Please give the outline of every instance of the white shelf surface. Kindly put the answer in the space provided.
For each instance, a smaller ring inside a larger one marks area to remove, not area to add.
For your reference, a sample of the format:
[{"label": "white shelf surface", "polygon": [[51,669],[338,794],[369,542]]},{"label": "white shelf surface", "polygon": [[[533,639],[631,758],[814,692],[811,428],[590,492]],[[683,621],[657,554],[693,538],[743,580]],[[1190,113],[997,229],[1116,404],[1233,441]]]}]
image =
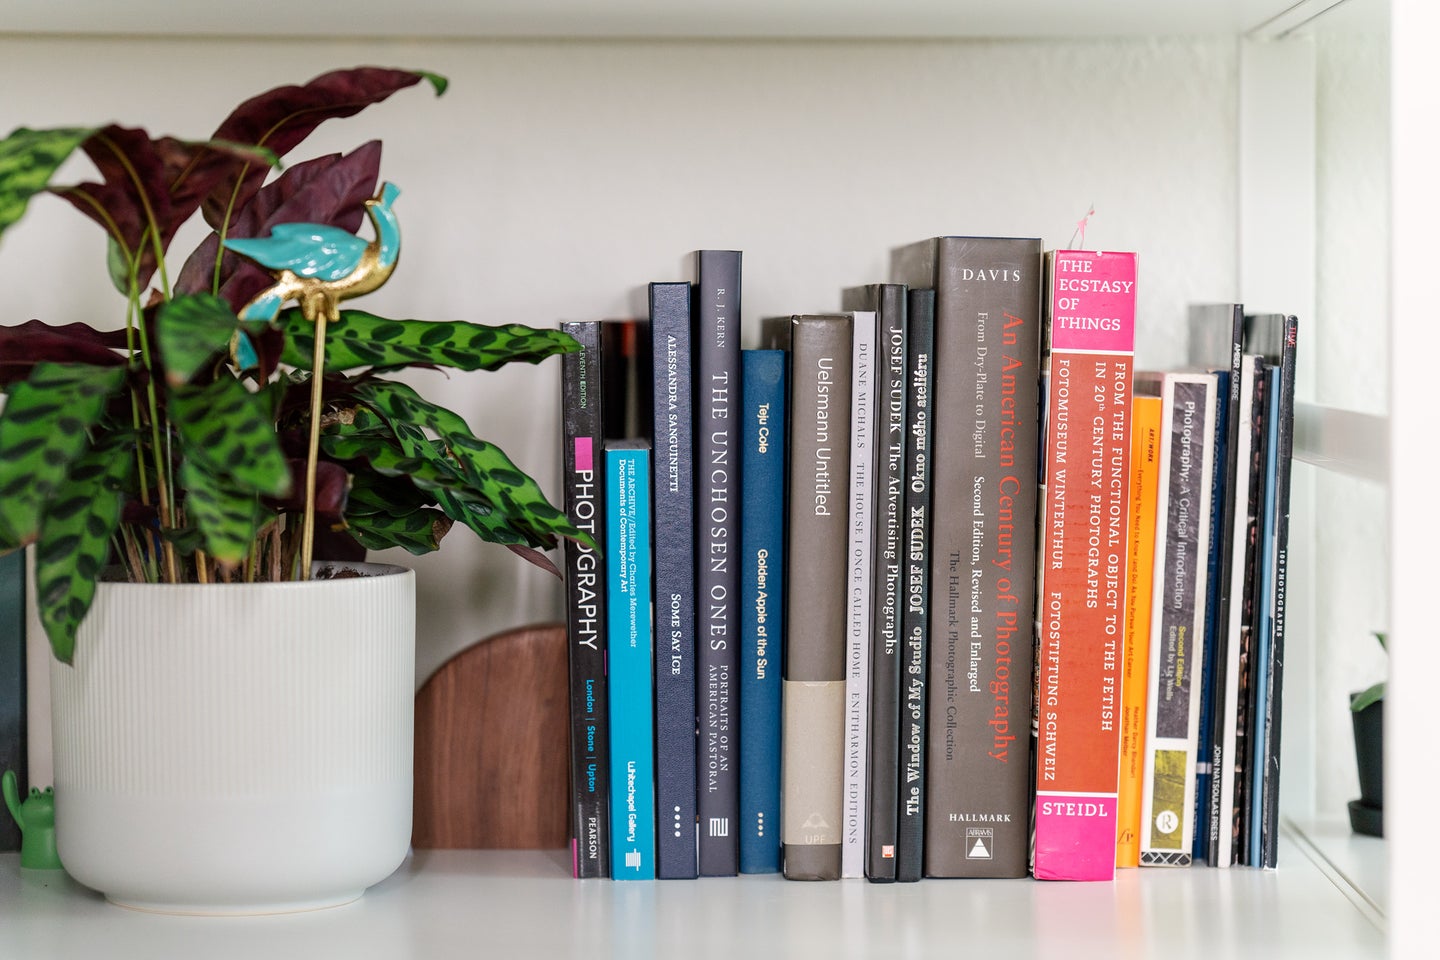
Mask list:
[{"label": "white shelf surface", "polygon": [[1279,870],[1189,868],[1123,870],[1112,884],[926,880],[916,884],[798,883],[772,876],[656,882],[574,881],[568,875],[568,855],[561,852],[427,851],[414,853],[396,873],[350,905],[311,913],[257,918],[164,917],[117,908],[63,876],[19,870],[17,854],[0,855],[0,953],[17,958],[122,959],[345,957],[349,960],[542,957],[713,958],[836,958],[993,956],[1113,960],[1118,957],[1215,958],[1383,958],[1386,938],[1376,918],[1357,907],[1331,873],[1315,862],[1309,845],[1288,834],[1282,838]]},{"label": "white shelf surface", "polygon": [[172,0],[133,0],[119,5],[106,0],[8,0],[0,32],[161,36],[436,37],[811,37],[854,38],[1053,37],[1240,34],[1274,21],[1284,24],[1339,2],[1334,0],[1075,0],[889,0],[885,4],[855,0],[714,0],[612,0],[418,0],[389,4],[291,3],[280,0],[251,0],[242,7],[215,3],[174,4]]},{"label": "white shelf surface", "polygon": [[1319,818],[1293,826],[1297,841],[1322,872],[1326,872],[1361,911],[1370,915],[1382,925],[1389,912],[1389,861],[1387,845],[1384,839],[1356,834],[1344,818]]}]

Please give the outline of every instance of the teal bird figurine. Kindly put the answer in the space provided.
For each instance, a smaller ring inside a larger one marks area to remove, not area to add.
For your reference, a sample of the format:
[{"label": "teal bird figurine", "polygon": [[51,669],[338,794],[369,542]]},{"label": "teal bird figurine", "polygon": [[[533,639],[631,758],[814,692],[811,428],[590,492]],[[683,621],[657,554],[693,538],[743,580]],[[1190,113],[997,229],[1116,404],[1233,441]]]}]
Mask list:
[{"label": "teal bird figurine", "polygon": [[339,301],[373,291],[387,280],[398,262],[400,239],[398,222],[392,207],[400,191],[394,184],[384,184],[379,195],[366,201],[366,211],[376,235],[369,241],[333,226],[309,223],[277,224],[268,237],[226,239],[223,245],[273,272],[276,282],[251,299],[240,312],[240,319],[274,321],[285,301],[297,300],[305,317],[315,322],[322,315],[329,321],[339,320]]},{"label": "teal bird figurine", "polygon": [[240,320],[274,322],[283,304],[293,299],[300,305],[302,317],[316,325],[312,379],[310,444],[307,457],[305,510],[299,576],[309,580],[313,553],[314,506],[322,398],[326,323],[339,320],[339,301],[376,290],[389,279],[398,261],[400,246],[399,224],[392,207],[400,192],[397,186],[386,182],[377,196],[365,201],[366,212],[376,235],[369,241],[333,226],[310,223],[276,224],[268,237],[226,239],[223,245],[271,271],[276,281],[251,299],[239,312]]}]

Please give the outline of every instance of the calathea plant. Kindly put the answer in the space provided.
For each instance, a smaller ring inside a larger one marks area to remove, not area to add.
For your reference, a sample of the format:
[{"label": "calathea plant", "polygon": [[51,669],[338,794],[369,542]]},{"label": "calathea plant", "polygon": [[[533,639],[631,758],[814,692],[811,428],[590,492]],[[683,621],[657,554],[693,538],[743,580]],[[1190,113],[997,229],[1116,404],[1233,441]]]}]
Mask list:
[{"label": "calathea plant", "polygon": [[[1383,700],[1386,693],[1386,681],[1382,680],[1371,685],[1364,690],[1353,695],[1351,701],[1351,711],[1356,712],[1361,711],[1375,703]],[[1388,650],[1388,633],[1380,631],[1373,631],[1372,635],[1376,638],[1382,648]]]},{"label": "calathea plant", "polygon": [[[187,141],[120,126],[14,131],[0,143],[0,234],[16,222],[39,192],[60,196],[108,234],[108,276],[124,298],[123,324],[115,329],[32,320],[0,329],[0,553],[34,543],[39,612],[57,657],[69,662],[78,625],[92,603],[96,581],[117,565],[131,580],[170,583],[296,579],[310,575],[297,561],[307,472],[312,474],[317,557],[352,558],[366,550],[400,546],[417,553],[433,550],[455,521],[553,571],[543,552],[560,536],[582,536],[499,448],[476,437],[463,419],[389,376],[407,367],[491,370],[513,361],[535,362],[577,346],[558,330],[385,318],[357,310],[336,310],[324,328],[323,370],[314,370],[316,327],[298,307],[246,310],[278,276],[227,246],[232,239],[267,236],[283,225],[319,225],[355,234],[368,214],[376,232],[393,225],[395,188],[379,186],[380,143],[295,164],[272,178],[280,160],[325,120],[346,117],[424,80],[443,93],[444,78],[422,72],[368,67],[327,73],[301,85],[276,88],[240,104],[206,140]],[[171,276],[169,245],[182,224],[198,213],[213,230]],[[99,180],[71,185],[51,183],[59,167],[78,149],[94,163]],[[319,400],[319,450],[307,464],[312,395]]]}]

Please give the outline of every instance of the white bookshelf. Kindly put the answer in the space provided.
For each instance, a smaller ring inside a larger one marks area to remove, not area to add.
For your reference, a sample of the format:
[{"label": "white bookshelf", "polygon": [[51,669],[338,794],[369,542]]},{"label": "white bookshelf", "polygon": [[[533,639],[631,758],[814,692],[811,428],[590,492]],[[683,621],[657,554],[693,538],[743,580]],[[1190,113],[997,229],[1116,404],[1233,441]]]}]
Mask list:
[{"label": "white bookshelf", "polygon": [[397,872],[353,904],[307,914],[235,919],[158,917],[115,907],[63,878],[17,877],[13,855],[0,855],[0,906],[6,950],[15,956],[134,960],[345,957],[354,960],[445,960],[479,956],[557,958],[841,958],[993,956],[1111,960],[1118,956],[1198,960],[1291,957],[1378,957],[1384,954],[1384,936],[1373,915],[1351,903],[1348,883],[1288,834],[1281,840],[1282,871],[1189,869],[1122,871],[1114,883],[1060,884],[1029,881],[943,881],[882,885],[858,881],[794,883],[773,875],[666,882],[574,881],[565,852],[429,851],[412,855]]},{"label": "white bookshelf", "polygon": [[[895,0],[730,0],[677,4],[661,0],[419,0],[391,5],[186,4],[19,0],[7,5],[0,38],[0,129],[117,120],[199,137],[239,98],[334,67],[373,62],[434,69],[454,81],[442,101],[415,90],[316,135],[315,153],[386,139],[385,175],[404,186],[405,266],[368,307],[405,316],[532,322],[634,313],[645,281],[687,277],[687,252],[703,245],[746,250],[745,318],[835,306],[840,287],[881,278],[889,247],[941,232],[1028,233],[1063,246],[1087,204],[1097,205],[1089,242],[1142,252],[1141,363],[1158,366],[1179,360],[1186,302],[1231,299],[1302,316],[1290,643],[1286,679],[1284,808],[1293,822],[1277,874],[1234,871],[1127,872],[1113,887],[921,884],[907,891],[804,888],[763,880],[634,889],[560,882],[547,855],[423,854],[359,904],[318,917],[240,926],[259,948],[280,928],[400,955],[433,937],[509,943],[486,927],[524,917],[555,953],[579,952],[570,930],[594,922],[626,942],[646,923],[636,955],[665,955],[699,920],[696,891],[720,890],[731,915],[757,911],[766,920],[717,942],[767,955],[755,937],[805,934],[850,956],[841,932],[862,926],[860,943],[899,943],[895,955],[937,954],[957,943],[957,912],[986,902],[1034,927],[1030,952],[1041,956],[1077,942],[1107,955],[1146,954],[1166,929],[1202,930],[1195,955],[1240,956],[1269,944],[1292,956],[1398,954],[1425,929],[1420,880],[1440,851],[1418,810],[1428,785],[1418,764],[1392,777],[1387,824],[1402,845],[1341,843],[1349,741],[1337,735],[1330,688],[1385,663],[1347,650],[1374,627],[1393,631],[1392,755],[1426,755],[1423,677],[1437,675],[1435,644],[1422,644],[1436,524],[1424,489],[1432,448],[1390,439],[1428,435],[1419,419],[1435,327],[1427,242],[1440,210],[1433,174],[1440,77],[1432,49],[1440,15],[1428,0]],[[558,613],[556,585],[476,543],[461,539],[421,561],[421,678],[477,636]],[[115,314],[97,231],[54,201],[41,201],[0,250],[1,323],[56,315],[55,287],[77,319]],[[436,390],[556,492],[553,438],[558,367],[454,378]],[[157,953],[213,926],[134,917],[74,892],[17,887],[0,858],[0,938],[19,928],[34,957],[59,943],[94,944],[140,928]],[[929,153],[893,149],[872,133],[884,122],[929,142]],[[1381,57],[1362,55],[1375,19],[1395,24]],[[1330,105],[1338,87],[1381,101]],[[1355,164],[1384,176],[1347,190]],[[519,891],[534,891],[537,905],[525,914]]]}]

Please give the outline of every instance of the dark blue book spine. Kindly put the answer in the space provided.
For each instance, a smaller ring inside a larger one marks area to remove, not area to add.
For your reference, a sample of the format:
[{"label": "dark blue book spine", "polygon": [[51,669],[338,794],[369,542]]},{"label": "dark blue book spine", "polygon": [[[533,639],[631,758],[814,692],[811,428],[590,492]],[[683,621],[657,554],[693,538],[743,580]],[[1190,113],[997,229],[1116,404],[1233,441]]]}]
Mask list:
[{"label": "dark blue book spine", "polygon": [[1226,752],[1227,688],[1236,682],[1229,677],[1230,646],[1237,642],[1231,635],[1232,607],[1241,605],[1241,598],[1232,594],[1235,567],[1244,548],[1235,540],[1236,512],[1245,509],[1243,499],[1248,495],[1248,473],[1235,458],[1241,446],[1240,431],[1250,426],[1241,422],[1242,356],[1244,336],[1244,313],[1241,304],[1213,304],[1191,306],[1189,363],[1198,367],[1229,371],[1223,405],[1226,425],[1225,454],[1217,460],[1224,472],[1223,497],[1214,501],[1220,520],[1219,538],[1212,541],[1219,560],[1216,575],[1214,643],[1209,644],[1209,720],[1202,729],[1209,742],[1208,765],[1210,778],[1195,836],[1206,840],[1205,858],[1212,866],[1224,859],[1230,825],[1224,819],[1223,770],[1234,759]]},{"label": "dark blue book spine", "polygon": [[603,546],[604,538],[602,369],[601,324],[597,321],[562,322],[561,329],[581,343],[581,351],[564,354],[562,365],[563,486],[568,519],[596,542],[598,549],[568,539],[564,541],[570,691],[571,811],[572,870],[577,878],[601,878],[610,876],[610,763],[606,661],[606,587]]},{"label": "dark blue book spine", "polygon": [[1270,398],[1265,476],[1265,495],[1260,534],[1261,561],[1258,568],[1257,637],[1255,700],[1250,741],[1253,751],[1250,771],[1251,787],[1248,840],[1248,864],[1263,868],[1262,840],[1264,775],[1266,766],[1264,753],[1270,719],[1266,705],[1271,690],[1269,680],[1275,632],[1274,606],[1276,513],[1278,506],[1278,479],[1279,423],[1282,411],[1281,368],[1278,364],[1270,369]]},{"label": "dark blue book spine", "polygon": [[743,420],[742,441],[741,623],[742,627],[740,705],[740,831],[739,868],[741,873],[775,873],[780,871],[781,729],[781,666],[783,661],[784,625],[786,410],[786,356],[783,350],[743,350],[742,355]]},{"label": "dark blue book spine", "polygon": [[696,321],[693,330],[696,489],[697,689],[698,750],[697,808],[699,840],[699,873],[703,876],[732,876],[738,873],[739,755],[737,684],[739,669],[739,447],[741,300],[741,254],[737,251],[702,250],[697,253],[697,281],[692,307]]},{"label": "dark blue book spine", "polygon": [[1209,847],[1209,800],[1211,792],[1212,761],[1215,738],[1212,716],[1216,664],[1222,644],[1219,638],[1226,625],[1220,617],[1220,598],[1222,589],[1224,508],[1227,463],[1229,455],[1228,439],[1229,403],[1231,374],[1228,369],[1216,370],[1217,390],[1211,501],[1212,507],[1207,564],[1207,600],[1200,694],[1201,700],[1196,758],[1195,825],[1191,857],[1197,862],[1207,859]]},{"label": "dark blue book spine", "polygon": [[[0,557],[0,772],[14,770],[22,796],[28,788],[27,743],[25,579],[25,552],[18,550]],[[0,811],[0,851],[19,851],[22,838],[18,827],[8,813]]]},{"label": "dark blue book spine", "polygon": [[918,882],[923,870],[927,704],[926,673],[929,643],[929,610],[931,437],[935,291],[928,289],[917,289],[908,292],[906,487],[904,505],[905,571],[901,620],[902,632],[900,795],[897,830],[896,881]]},{"label": "dark blue book spine", "polygon": [[613,855],[612,876],[617,880],[655,879],[655,820],[651,543],[650,450],[644,441],[618,441],[606,449],[606,520],[609,666],[611,687],[610,710]]},{"label": "dark blue book spine", "polygon": [[657,876],[662,879],[685,879],[697,877],[696,796],[696,748],[694,496],[690,287],[688,283],[652,283],[649,287],[649,310],[653,351],[653,482],[655,541],[654,583],[656,606],[655,688],[656,714]]}]

